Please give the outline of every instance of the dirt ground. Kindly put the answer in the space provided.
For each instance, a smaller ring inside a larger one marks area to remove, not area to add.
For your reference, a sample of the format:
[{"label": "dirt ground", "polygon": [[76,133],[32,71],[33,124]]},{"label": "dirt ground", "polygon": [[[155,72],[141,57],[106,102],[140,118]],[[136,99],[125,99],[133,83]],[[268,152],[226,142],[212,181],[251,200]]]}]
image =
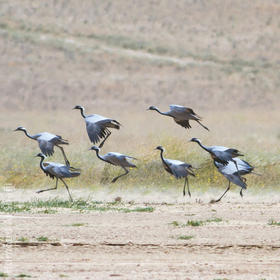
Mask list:
[{"label": "dirt ground", "polygon": [[[127,202],[121,203],[122,207],[154,207],[154,212],[137,212],[129,213],[110,211],[92,211],[80,212],[69,209],[62,209],[53,214],[26,213],[10,214],[1,214],[0,219],[1,244],[0,265],[0,272],[4,272],[10,276],[6,279],[12,279],[19,274],[23,274],[42,279],[117,279],[279,279],[280,271],[280,226],[268,224],[272,220],[278,221],[280,202],[276,200],[272,202],[262,202],[252,199],[247,195],[242,201],[235,192],[231,191],[220,204],[211,204],[202,200],[186,199],[177,203],[152,203],[136,202],[132,205]],[[186,222],[191,221],[204,221],[200,226],[187,226]],[[41,236],[47,237],[49,241],[41,242],[36,239]],[[27,241],[19,241],[23,236]],[[181,240],[184,236],[190,239]]]}]

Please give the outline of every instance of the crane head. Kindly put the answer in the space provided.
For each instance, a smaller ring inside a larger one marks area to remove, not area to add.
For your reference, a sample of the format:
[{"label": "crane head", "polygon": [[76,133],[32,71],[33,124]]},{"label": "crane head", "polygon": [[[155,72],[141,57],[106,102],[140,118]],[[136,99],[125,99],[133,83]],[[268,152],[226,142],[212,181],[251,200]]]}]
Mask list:
[{"label": "crane head", "polygon": [[196,138],[191,138],[193,139],[189,140],[189,142],[194,142],[201,143],[200,139]]},{"label": "crane head", "polygon": [[157,109],[156,106],[151,106],[146,110],[156,110]]},{"label": "crane head", "polygon": [[157,146],[155,149],[162,151],[164,151],[164,148],[161,146]]},{"label": "crane head", "polygon": [[83,110],[85,108],[79,105],[77,105],[72,109],[78,109]]},{"label": "crane head", "polygon": [[35,157],[47,158],[46,157],[46,155],[42,153],[38,153]]},{"label": "crane head", "polygon": [[24,127],[20,126],[18,127],[13,131],[26,131],[26,129]]},{"label": "crane head", "polygon": [[92,150],[99,151],[100,149],[100,148],[94,145],[95,146],[93,146],[88,150]]}]

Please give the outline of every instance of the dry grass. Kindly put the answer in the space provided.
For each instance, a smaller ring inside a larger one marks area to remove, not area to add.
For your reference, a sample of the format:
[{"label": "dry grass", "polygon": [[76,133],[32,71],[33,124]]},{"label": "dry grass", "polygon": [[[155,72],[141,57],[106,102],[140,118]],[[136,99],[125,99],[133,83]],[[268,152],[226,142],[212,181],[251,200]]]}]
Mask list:
[{"label": "dry grass", "polygon": [[[138,169],[132,169],[129,175],[119,180],[116,185],[132,189],[141,186],[163,189],[177,186],[180,193],[184,182],[175,179],[164,171],[158,152],[153,149],[158,145],[166,147],[166,157],[186,161],[196,167],[201,167],[196,172],[196,178],[190,178],[191,189],[206,190],[211,187],[216,186],[226,187],[226,179],[217,172],[210,159],[208,154],[202,150],[194,143],[187,142],[192,137],[199,137],[207,145],[218,144],[237,148],[245,153],[244,159],[248,160],[262,176],[247,175],[249,188],[278,187],[280,169],[279,166],[280,160],[278,143],[279,135],[275,128],[279,119],[279,113],[270,112],[268,118],[272,122],[264,128],[263,123],[268,121],[259,114],[244,111],[229,114],[224,112],[206,115],[204,122],[210,127],[211,132],[205,131],[196,124],[188,131],[178,126],[170,119],[162,117],[155,112],[144,112],[138,112],[130,119],[127,113],[117,112],[109,113],[124,124],[119,132],[115,130],[102,150],[102,153],[113,151],[124,153],[139,158],[136,162]],[[120,168],[107,165],[98,160],[94,152],[88,150],[91,145],[87,136],[83,120],[78,112],[70,110],[62,113],[57,112],[52,114],[36,112],[22,113],[20,119],[18,114],[2,115],[2,119],[5,126],[1,128],[0,135],[3,140],[1,144],[2,150],[2,159],[0,168],[3,172],[1,178],[2,185],[12,184],[19,188],[32,187],[38,188],[43,185],[55,184],[43,174],[39,167],[39,159],[34,157],[39,151],[36,142],[29,139],[21,132],[12,132],[19,125],[23,125],[29,130],[31,134],[43,131],[47,131],[60,134],[71,142],[65,149],[73,167],[82,168],[82,173],[80,177],[68,181],[71,186],[96,188],[110,186],[111,179],[122,171]],[[56,151],[55,155],[48,160],[63,162],[61,151]],[[257,118],[257,122],[252,121]]]}]

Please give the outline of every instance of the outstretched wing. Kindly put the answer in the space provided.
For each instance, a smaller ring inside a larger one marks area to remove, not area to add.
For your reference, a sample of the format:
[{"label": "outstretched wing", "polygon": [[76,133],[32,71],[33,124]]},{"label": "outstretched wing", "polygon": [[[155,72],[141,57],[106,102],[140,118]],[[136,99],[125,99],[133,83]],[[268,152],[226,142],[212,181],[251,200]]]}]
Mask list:
[{"label": "outstretched wing", "polygon": [[86,126],[87,132],[91,142],[95,144],[96,143],[98,143],[101,139],[106,137],[110,132],[108,129],[109,127],[118,129],[120,128],[120,124],[116,121],[112,119],[106,118],[102,116],[98,115],[91,115],[86,118]]},{"label": "outstretched wing", "polygon": [[179,120],[174,118],[174,121],[178,124],[187,129],[190,129],[191,127],[191,125],[190,125],[188,120]]},{"label": "outstretched wing", "polygon": [[43,154],[44,154],[48,156],[49,156],[53,155],[54,151],[54,144],[52,142],[44,140],[38,139],[39,147]]}]

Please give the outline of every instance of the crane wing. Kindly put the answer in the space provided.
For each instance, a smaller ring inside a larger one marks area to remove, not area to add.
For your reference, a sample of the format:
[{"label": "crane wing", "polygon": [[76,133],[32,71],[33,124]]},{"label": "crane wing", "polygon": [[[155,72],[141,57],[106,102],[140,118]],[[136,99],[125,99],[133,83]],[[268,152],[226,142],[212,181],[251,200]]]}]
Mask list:
[{"label": "crane wing", "polygon": [[177,114],[186,116],[188,115],[192,115],[197,117],[200,118],[193,110],[193,109],[179,105],[170,105],[169,107],[171,112]]},{"label": "crane wing", "polygon": [[86,126],[87,132],[91,142],[94,144],[99,142],[101,139],[105,137],[110,133],[108,129],[103,125],[98,123],[90,122],[86,121]]},{"label": "crane wing", "polygon": [[174,118],[174,121],[178,124],[187,129],[191,128],[191,125],[190,125],[188,120],[179,120]]},{"label": "crane wing", "polygon": [[51,142],[45,140],[39,139],[37,139],[39,144],[39,147],[43,154],[48,155],[46,156],[50,156],[53,155],[54,151],[54,144]]}]

